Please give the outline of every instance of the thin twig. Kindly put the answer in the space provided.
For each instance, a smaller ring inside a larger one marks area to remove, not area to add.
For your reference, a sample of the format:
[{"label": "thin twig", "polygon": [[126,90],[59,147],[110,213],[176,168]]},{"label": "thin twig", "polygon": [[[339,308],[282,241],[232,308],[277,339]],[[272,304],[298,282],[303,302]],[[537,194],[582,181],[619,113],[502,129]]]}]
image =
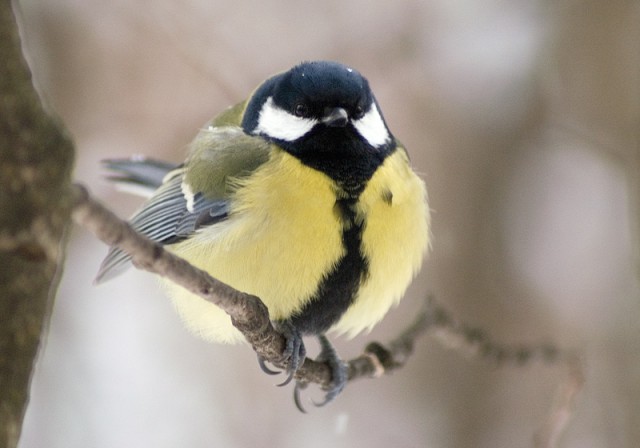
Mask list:
[{"label": "thin twig", "polygon": [[491,339],[483,330],[468,325],[458,320],[442,307],[432,300],[430,305],[434,308],[432,312],[436,317],[436,321],[430,330],[433,336],[445,346],[449,347],[470,357],[480,358],[499,366],[511,365],[523,366],[537,360],[549,363],[561,361],[568,356],[570,352],[565,352],[551,344],[525,345],[508,345],[499,343]]},{"label": "thin twig", "polygon": [[485,360],[497,366],[524,366],[536,361],[563,366],[567,373],[564,381],[559,385],[555,400],[544,424],[534,435],[534,448],[553,448],[557,446],[559,438],[566,427],[573,413],[577,400],[585,382],[584,367],[581,356],[573,350],[564,350],[550,344],[528,345],[504,345],[492,340],[481,330],[467,325],[454,318],[450,313],[438,304],[431,298],[429,302],[432,325],[429,325],[429,332],[444,345],[469,356]]}]

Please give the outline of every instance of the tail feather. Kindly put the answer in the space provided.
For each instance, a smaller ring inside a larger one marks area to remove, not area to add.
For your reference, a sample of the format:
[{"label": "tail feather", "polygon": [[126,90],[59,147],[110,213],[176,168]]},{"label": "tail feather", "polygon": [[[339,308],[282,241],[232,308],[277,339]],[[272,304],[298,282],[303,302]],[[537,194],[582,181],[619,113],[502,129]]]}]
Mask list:
[{"label": "tail feather", "polygon": [[162,183],[166,175],[178,167],[177,165],[153,159],[149,159],[142,157],[134,157],[126,159],[108,159],[102,161],[103,166],[113,174],[106,175],[108,179],[116,184],[116,187],[120,190],[128,192],[145,197],[149,197]]},{"label": "tail feather", "polygon": [[94,280],[94,284],[100,284],[112,279],[123,273],[125,271],[131,266],[130,256],[114,247],[112,247],[103,261]]}]

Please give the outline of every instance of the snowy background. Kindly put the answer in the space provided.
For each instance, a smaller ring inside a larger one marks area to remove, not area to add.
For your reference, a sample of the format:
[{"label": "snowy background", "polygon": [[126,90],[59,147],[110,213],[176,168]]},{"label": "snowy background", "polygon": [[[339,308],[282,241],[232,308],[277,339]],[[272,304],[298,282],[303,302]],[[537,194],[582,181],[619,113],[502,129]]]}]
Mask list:
[{"label": "snowy background", "polygon": [[[180,162],[190,139],[210,117],[244,97],[262,80],[305,59],[334,59],[352,65],[368,77],[392,131],[407,145],[414,165],[427,182],[433,214],[433,251],[402,304],[370,334],[336,344],[344,358],[358,354],[370,339],[386,341],[408,324],[427,292],[433,292],[459,319],[486,330],[499,341],[525,343],[551,342],[584,350],[587,364],[587,383],[560,446],[575,448],[640,446],[640,303],[638,280],[640,129],[640,3],[635,1],[449,0],[349,1],[170,1],[20,0],[23,40],[41,93],[65,122],[78,147],[75,177],[124,218],[134,211],[139,200],[115,192],[102,177],[99,160],[138,153]],[[380,380],[355,382],[331,405],[302,416],[293,405],[290,388],[273,387],[278,380],[263,374],[248,347],[208,345],[187,333],[151,275],[134,271],[97,288],[91,283],[106,248],[84,230],[73,228],[63,279],[35,374],[20,448],[319,447],[528,447],[547,414],[564,373],[559,367],[537,364],[522,368],[495,368],[484,362],[466,358],[427,337],[420,341],[415,355],[404,369]]]}]

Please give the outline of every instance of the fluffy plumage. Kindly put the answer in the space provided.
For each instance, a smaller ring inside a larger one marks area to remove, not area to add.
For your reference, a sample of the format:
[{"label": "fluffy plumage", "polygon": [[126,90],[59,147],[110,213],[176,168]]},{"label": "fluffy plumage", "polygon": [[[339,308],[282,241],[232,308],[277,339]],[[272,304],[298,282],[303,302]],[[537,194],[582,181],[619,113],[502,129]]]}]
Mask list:
[{"label": "fluffy plumage", "polygon": [[[268,307],[272,320],[289,331],[289,337],[320,336],[332,329],[352,336],[375,325],[401,297],[420,266],[429,241],[429,217],[424,184],[412,170],[406,152],[389,131],[368,83],[357,71],[334,62],[308,62],[266,80],[247,101],[232,107],[204,127],[192,142],[186,163],[172,170],[161,163],[145,161],[111,162],[120,180],[144,184],[145,165],[151,170],[146,183],[159,189],[130,220],[135,228],[215,277],[240,290],[260,297]],[[243,338],[220,309],[166,281],[164,286],[189,329],[212,341],[235,342]],[[106,280],[126,266],[129,257],[113,248],[104,262],[97,279]],[[167,173],[158,187],[158,166]]]}]

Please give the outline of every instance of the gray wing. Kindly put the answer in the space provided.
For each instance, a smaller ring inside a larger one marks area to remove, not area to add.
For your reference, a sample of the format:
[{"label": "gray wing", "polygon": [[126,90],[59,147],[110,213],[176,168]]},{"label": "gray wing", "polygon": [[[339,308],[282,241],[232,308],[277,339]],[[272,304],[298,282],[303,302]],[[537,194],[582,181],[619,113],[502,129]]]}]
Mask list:
[{"label": "gray wing", "polygon": [[[165,182],[134,216],[130,219],[130,223],[133,228],[150,239],[164,245],[172,244],[187,238],[199,228],[219,222],[227,218],[228,212],[228,201],[223,199],[216,200],[206,199],[200,192],[194,195],[192,206],[188,208],[186,198],[182,191],[183,169],[179,168],[171,173]],[[96,278],[96,283],[100,283],[111,279],[120,274],[130,266],[130,256],[113,246],[109,251],[101,265]]]},{"label": "gray wing", "polygon": [[[135,183],[147,188],[159,186],[150,198],[134,215],[130,220],[132,227],[152,240],[165,245],[173,244],[188,238],[201,228],[227,219],[231,200],[227,186],[228,180],[246,177],[268,160],[271,146],[262,138],[245,135],[239,127],[209,127],[202,130],[191,145],[191,153],[186,165],[171,170],[171,165],[153,160],[135,159],[127,161],[115,160],[109,163],[117,173],[116,181]],[[130,266],[130,257],[117,248],[111,248],[100,268],[96,278],[97,283],[113,278]],[[208,195],[204,196],[201,190],[206,188]]]}]

